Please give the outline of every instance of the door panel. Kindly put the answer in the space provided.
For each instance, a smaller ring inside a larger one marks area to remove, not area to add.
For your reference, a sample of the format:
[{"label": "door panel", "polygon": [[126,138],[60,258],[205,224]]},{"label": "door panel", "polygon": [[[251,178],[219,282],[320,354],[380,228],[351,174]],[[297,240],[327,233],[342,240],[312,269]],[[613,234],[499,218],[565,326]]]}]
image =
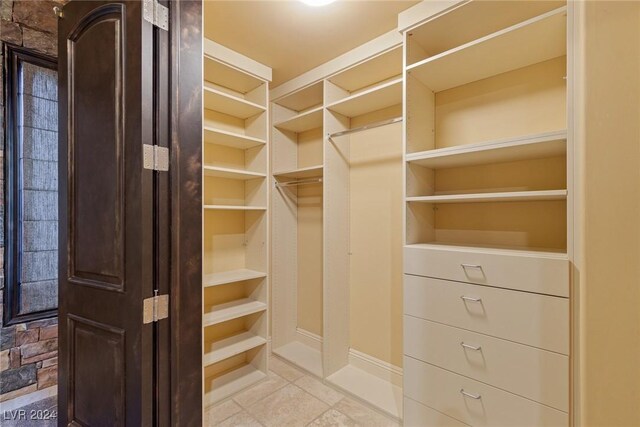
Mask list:
[{"label": "door panel", "polygon": [[153,324],[142,324],[143,299],[153,295],[153,172],[143,169],[142,143],[153,144],[153,71],[152,26],[142,19],[142,1],[111,2],[75,1],[65,5],[63,18],[59,20],[59,132],[60,290],[60,332],[59,413],[61,425],[102,426],[140,426],[153,424]]}]

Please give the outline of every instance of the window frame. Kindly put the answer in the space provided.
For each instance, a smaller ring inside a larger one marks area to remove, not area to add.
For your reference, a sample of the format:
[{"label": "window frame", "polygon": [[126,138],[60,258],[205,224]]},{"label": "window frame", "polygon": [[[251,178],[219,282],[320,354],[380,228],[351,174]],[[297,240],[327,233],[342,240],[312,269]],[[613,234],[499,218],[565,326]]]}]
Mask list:
[{"label": "window frame", "polygon": [[4,265],[3,326],[56,317],[58,312],[57,303],[56,308],[24,314],[19,314],[21,304],[20,279],[20,274],[22,266],[22,244],[21,240],[22,226],[22,206],[20,190],[23,183],[19,167],[20,140],[19,121],[18,87],[20,83],[20,74],[19,67],[23,62],[58,71],[56,58],[34,52],[31,50],[4,43],[4,127],[4,202],[5,208],[4,217]]}]

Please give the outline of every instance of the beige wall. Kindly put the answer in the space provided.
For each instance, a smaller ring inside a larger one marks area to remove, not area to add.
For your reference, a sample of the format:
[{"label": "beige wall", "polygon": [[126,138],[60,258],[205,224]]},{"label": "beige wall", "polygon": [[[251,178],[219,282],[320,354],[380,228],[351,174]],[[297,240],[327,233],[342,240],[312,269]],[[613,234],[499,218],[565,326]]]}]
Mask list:
[{"label": "beige wall", "polygon": [[584,89],[583,161],[578,164],[583,174],[582,244],[577,246],[579,283],[580,413],[577,426],[640,426],[640,2],[589,1],[584,4]]},{"label": "beige wall", "polygon": [[399,123],[356,133],[350,136],[350,326],[351,348],[397,366],[402,366],[402,166],[402,127]]}]

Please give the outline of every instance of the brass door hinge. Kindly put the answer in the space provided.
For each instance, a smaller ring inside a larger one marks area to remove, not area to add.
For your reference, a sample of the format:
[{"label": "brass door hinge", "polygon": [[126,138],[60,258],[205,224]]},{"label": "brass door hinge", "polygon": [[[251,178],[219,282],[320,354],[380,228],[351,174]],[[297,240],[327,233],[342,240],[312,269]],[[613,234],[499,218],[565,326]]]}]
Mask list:
[{"label": "brass door hinge", "polygon": [[143,300],[143,324],[146,324],[158,321],[169,317],[169,295],[158,295],[156,290],[154,296]]},{"label": "brass door hinge", "polygon": [[169,171],[169,149],[165,147],[160,147],[160,146],[144,144],[143,147],[143,165],[144,169],[147,169],[159,171]]},{"label": "brass door hinge", "polygon": [[169,9],[161,4],[156,0],[143,0],[143,15],[145,20],[158,27],[168,32],[169,26]]}]

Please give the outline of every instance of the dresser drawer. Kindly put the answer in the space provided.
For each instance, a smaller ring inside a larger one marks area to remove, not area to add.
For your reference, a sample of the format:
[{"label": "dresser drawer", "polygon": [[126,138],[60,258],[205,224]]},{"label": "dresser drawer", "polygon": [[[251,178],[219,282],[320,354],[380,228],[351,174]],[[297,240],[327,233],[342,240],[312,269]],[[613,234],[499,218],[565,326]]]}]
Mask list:
[{"label": "dresser drawer", "polygon": [[407,397],[404,397],[403,402],[403,427],[466,427],[468,425],[432,409]]},{"label": "dresser drawer", "polygon": [[406,355],[508,391],[566,412],[568,412],[569,394],[569,361],[567,356],[433,322],[405,315],[404,324],[404,351]]},{"label": "dresser drawer", "polygon": [[404,275],[404,312],[408,315],[449,325],[568,355],[569,351],[569,299],[501,289],[409,275]]},{"label": "dresser drawer", "polygon": [[521,252],[492,249],[458,248],[445,247],[441,248],[428,245],[411,245],[404,248],[404,272],[408,274],[487,285],[504,288],[568,297],[569,293],[569,264],[567,256],[532,252]]},{"label": "dresser drawer", "polygon": [[477,427],[484,426],[501,426],[536,427],[567,426],[569,421],[568,414],[488,385],[425,363],[409,357],[405,357],[403,366],[404,370],[404,394],[408,397],[460,421]]}]

